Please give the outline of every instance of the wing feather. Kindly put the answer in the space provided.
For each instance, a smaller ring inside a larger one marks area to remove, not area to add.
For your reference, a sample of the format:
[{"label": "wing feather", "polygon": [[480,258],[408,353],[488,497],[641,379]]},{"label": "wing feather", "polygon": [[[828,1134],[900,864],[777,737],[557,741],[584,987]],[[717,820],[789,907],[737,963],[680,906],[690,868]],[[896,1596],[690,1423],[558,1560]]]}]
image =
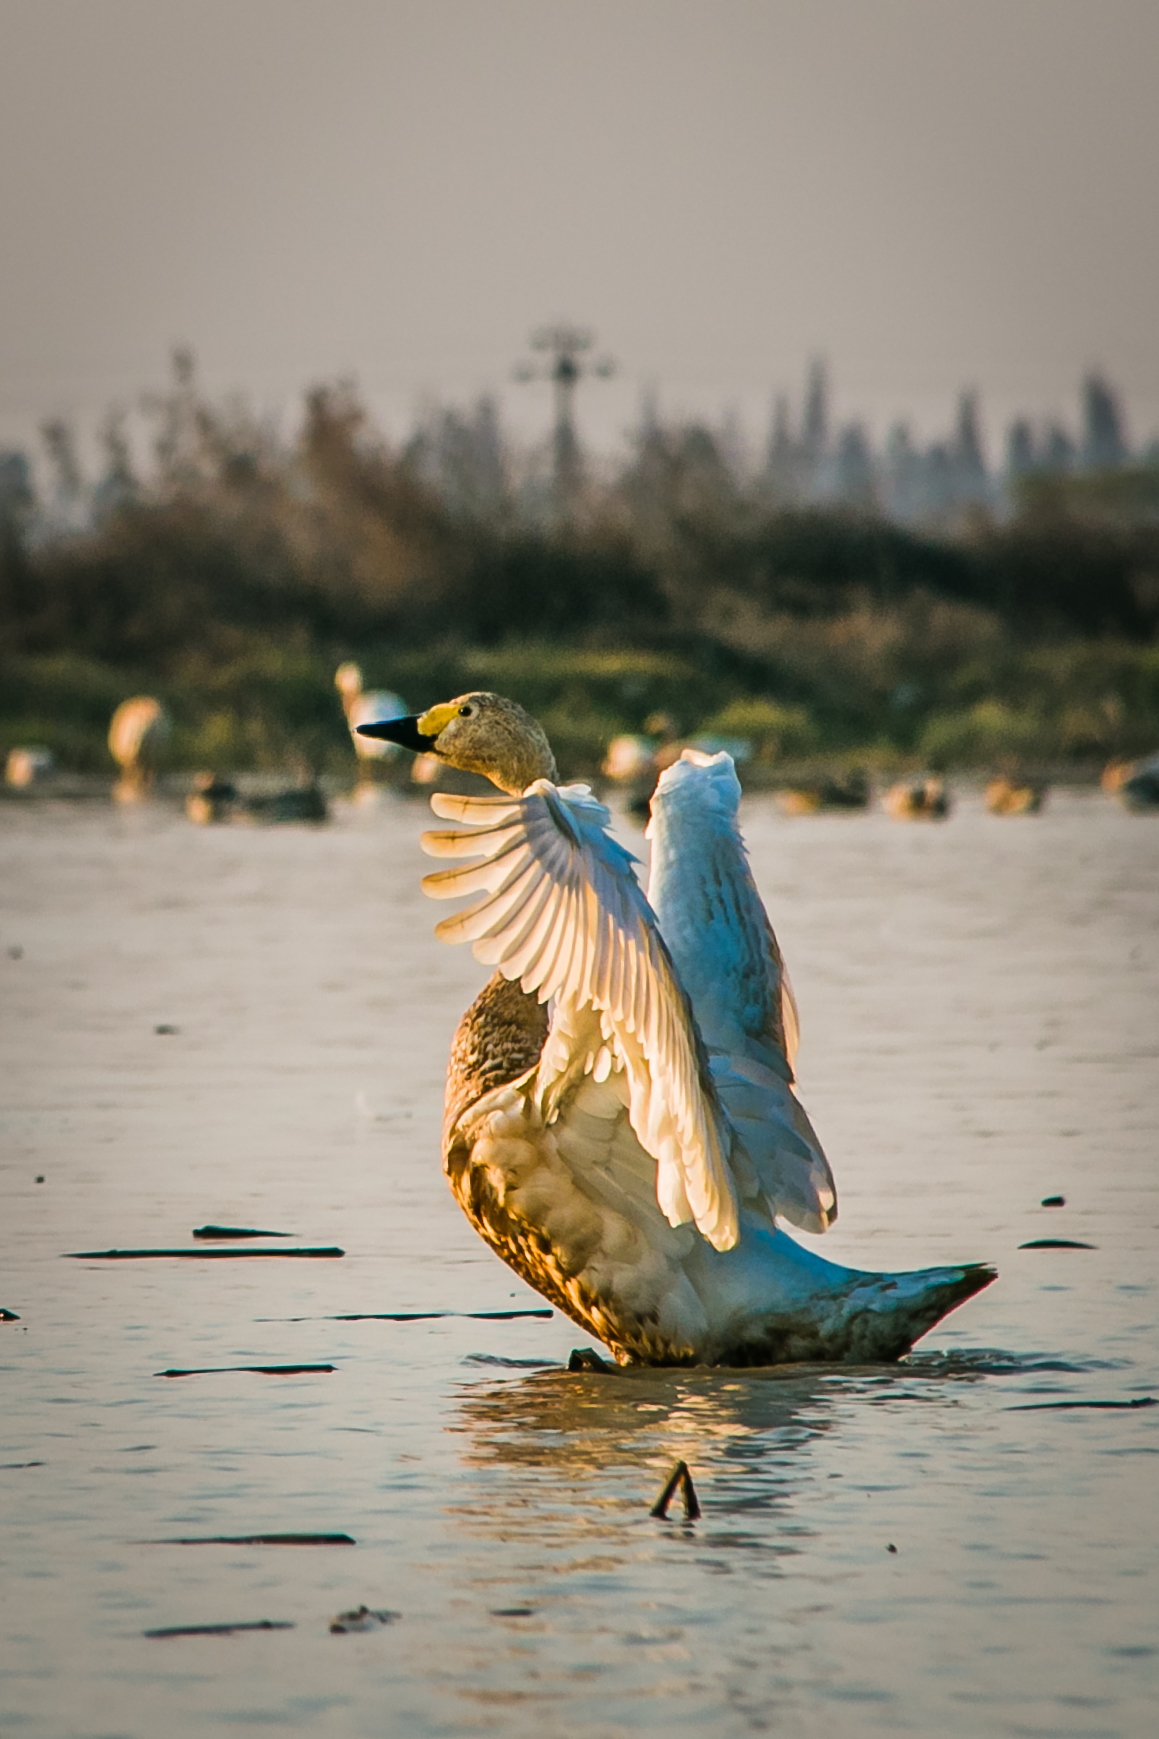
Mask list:
[{"label": "wing feather", "polygon": [[[546,909],[550,915],[552,903],[552,884],[541,878],[529,882],[529,891],[517,910],[497,915],[475,947],[476,958],[489,965],[509,965],[511,977],[523,980],[527,961],[526,946],[530,935]],[[532,986],[525,984],[524,988],[530,990]]]},{"label": "wing feather", "polygon": [[[479,891],[487,891],[497,895],[503,892],[527,865],[527,853],[521,844],[501,849],[495,856],[470,869],[457,869],[433,872],[422,879],[423,890],[432,898],[452,898]],[[463,877],[470,877],[471,886],[465,885]]]},{"label": "wing feather", "polygon": [[471,820],[473,826],[486,822],[493,825],[507,819],[517,819],[520,814],[520,800],[516,798],[464,796],[448,793],[433,793],[430,799],[431,811],[441,819],[454,820]]},{"label": "wing feather", "polygon": [[[474,941],[487,937],[502,929],[512,916],[521,909],[539,881],[539,870],[533,860],[528,860],[492,894],[491,899],[441,920],[435,931],[441,939],[449,941],[469,940]],[[443,881],[435,897],[451,897],[450,884]]]},{"label": "wing feather", "polygon": [[[485,799],[435,795],[431,806],[442,817],[468,824],[464,829],[423,835],[423,848],[435,857],[474,857],[480,862],[426,876],[423,888],[437,899],[468,893],[482,898],[438,924],[436,934],[446,941],[472,941],[477,959],[496,966],[543,1002],[555,998],[560,1037],[583,1026],[566,1011],[594,1010],[616,1066],[624,1071],[631,1127],[657,1166],[656,1196],[673,1226],[693,1219],[706,1238],[721,1250],[734,1245],[738,1231],[735,1187],[726,1157],[730,1138],[687,999],[631,865],[632,859],[607,833],[608,813],[583,786],[558,788],[541,779],[519,798]],[[548,1038],[540,1068],[539,1093],[549,1102],[558,1077],[595,1066],[598,1049],[585,1040],[580,1059]]]},{"label": "wing feather", "polygon": [[[836,1218],[836,1191],[825,1154],[792,1088],[798,1039],[797,1009],[780,950],[750,870],[736,819],[740,790],[730,756],[686,753],[662,774],[653,801],[649,834],[653,843],[649,897],[709,1052],[717,1092],[733,1130],[753,1168],[768,1210],[808,1230],[823,1231]],[[743,1162],[738,1156],[734,1166],[743,1176]]]}]

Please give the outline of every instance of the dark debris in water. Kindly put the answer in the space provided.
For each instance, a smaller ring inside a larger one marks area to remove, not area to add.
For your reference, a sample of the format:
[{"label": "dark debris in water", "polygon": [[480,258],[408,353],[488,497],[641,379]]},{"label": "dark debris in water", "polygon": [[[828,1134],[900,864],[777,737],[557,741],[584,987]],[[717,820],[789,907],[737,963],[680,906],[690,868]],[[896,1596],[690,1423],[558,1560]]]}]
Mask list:
[{"label": "dark debris in water", "polygon": [[550,1307],[511,1310],[471,1312],[448,1311],[404,1312],[372,1312],[342,1313],[317,1317],[263,1318],[254,1319],[260,1322],[340,1321],[345,1322],[367,1321],[412,1322],[453,1318],[488,1321],[506,1321],[524,1318],[551,1319],[555,1313]]},{"label": "dark debris in water", "polygon": [[176,1025],[168,1023],[159,1023],[154,1026],[154,1034],[162,1036],[174,1036],[178,1035],[180,1030]]},{"label": "dark debris in water", "polygon": [[282,1249],[247,1248],[243,1249],[193,1248],[156,1248],[94,1251],[65,1253],[71,1258],[85,1260],[119,1260],[165,1258],[193,1258],[201,1260],[221,1259],[264,1258],[341,1258],[346,1251],[336,1246]]},{"label": "dark debris in water", "polygon": [[535,1609],[531,1607],[508,1607],[510,1608],[492,1609],[490,1615],[505,1618],[525,1618],[535,1616]]},{"label": "dark debris in water", "polygon": [[464,1357],[464,1363],[515,1369],[559,1369],[558,1361],[538,1359],[516,1359],[488,1354],[469,1354]]},{"label": "dark debris in water", "polygon": [[44,1466],[46,1464],[41,1460],[31,1460],[33,1461],[4,1464],[0,1464],[0,1471],[17,1470]]},{"label": "dark debris in water", "polygon": [[295,1235],[282,1232],[257,1229],[213,1225],[211,1224],[193,1229],[192,1233],[193,1239],[212,1240],[239,1240],[259,1238],[287,1238]]},{"label": "dark debris in water", "polygon": [[1135,1410],[1153,1407],[1159,1404],[1156,1398],[1147,1396],[1121,1400],[1070,1400],[1022,1404],[1005,1409],[1010,1411],[1091,1409],[1096,1410]]},{"label": "dark debris in water", "polygon": [[474,1312],[439,1311],[427,1312],[383,1313],[348,1313],[320,1319],[342,1321],[379,1320],[402,1322],[433,1320],[443,1318],[461,1318],[471,1320],[506,1321],[527,1318],[549,1319],[555,1314],[549,1307],[511,1310]]},{"label": "dark debris in water", "polygon": [[702,1514],[688,1466],[682,1459],[675,1463],[669,1476],[649,1512],[651,1516],[662,1519],[666,1518],[669,1505],[678,1488],[681,1493],[685,1519],[696,1520]]},{"label": "dark debris in water", "polygon": [[1062,1194],[1048,1196],[1042,1199],[1040,1205],[1046,1208],[1054,1208],[1066,1206],[1065,1198]]},{"label": "dark debris in water", "polygon": [[355,1545],[356,1541],[346,1533],[257,1533],[239,1536],[211,1536],[175,1537],[137,1542],[143,1544],[187,1545],[216,1544],[240,1546],[306,1546]]},{"label": "dark debris in water", "polygon": [[1018,1246],[1019,1250],[1050,1249],[1094,1249],[1098,1247],[1084,1242],[1072,1240],[1047,1238],[1029,1241]]},{"label": "dark debris in water", "polygon": [[146,1638],[161,1639],[196,1636],[228,1636],[244,1632],[286,1630],[296,1627],[290,1621],[260,1620],[200,1625],[166,1627],[147,1630],[142,1633]]},{"label": "dark debris in water", "polygon": [[337,1366],[327,1363],[308,1364],[254,1365],[240,1365],[225,1367],[187,1368],[172,1368],[155,1373],[156,1377],[175,1378],[211,1374],[220,1374],[241,1372],[274,1376],[335,1372]]},{"label": "dark debris in water", "polygon": [[401,1617],[400,1613],[384,1609],[370,1609],[365,1604],[357,1608],[339,1614],[330,1622],[329,1629],[332,1634],[364,1633],[385,1627]]}]

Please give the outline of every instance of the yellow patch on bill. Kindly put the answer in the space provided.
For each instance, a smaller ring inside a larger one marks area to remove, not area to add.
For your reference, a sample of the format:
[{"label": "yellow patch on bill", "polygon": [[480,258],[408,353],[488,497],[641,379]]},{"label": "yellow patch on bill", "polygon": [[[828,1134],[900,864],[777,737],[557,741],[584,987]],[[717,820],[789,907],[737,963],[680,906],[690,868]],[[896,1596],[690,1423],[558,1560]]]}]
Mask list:
[{"label": "yellow patch on bill", "polygon": [[458,706],[453,703],[443,703],[429,709],[418,719],[418,730],[424,736],[436,738],[457,714]]}]

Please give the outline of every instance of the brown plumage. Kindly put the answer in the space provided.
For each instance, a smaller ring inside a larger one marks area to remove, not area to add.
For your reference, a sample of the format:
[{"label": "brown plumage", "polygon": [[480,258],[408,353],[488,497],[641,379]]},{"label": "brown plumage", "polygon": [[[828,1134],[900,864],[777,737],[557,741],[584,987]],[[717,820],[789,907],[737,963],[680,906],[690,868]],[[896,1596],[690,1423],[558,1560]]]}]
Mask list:
[{"label": "brown plumage", "polygon": [[[585,1199],[561,1164],[551,1164],[539,1142],[519,1139],[488,1142],[489,1152],[480,1153],[480,1119],[470,1114],[484,1097],[534,1071],[549,1029],[546,1008],[497,971],[461,1019],[453,1040],[447,1075],[444,1129],[444,1170],[456,1200],[479,1236],[524,1280],[583,1329],[627,1352],[624,1335],[579,1278],[584,1259],[594,1251],[604,1230],[595,1203]],[[547,1185],[557,1217],[562,1209],[568,1218],[567,1244],[553,1242],[546,1220],[530,1203],[514,1200],[534,1175],[535,1195],[542,1200]],[[644,1334],[632,1338],[632,1350],[647,1356],[646,1324]],[[588,1238],[575,1216],[578,1207],[581,1220],[589,1219]]]}]

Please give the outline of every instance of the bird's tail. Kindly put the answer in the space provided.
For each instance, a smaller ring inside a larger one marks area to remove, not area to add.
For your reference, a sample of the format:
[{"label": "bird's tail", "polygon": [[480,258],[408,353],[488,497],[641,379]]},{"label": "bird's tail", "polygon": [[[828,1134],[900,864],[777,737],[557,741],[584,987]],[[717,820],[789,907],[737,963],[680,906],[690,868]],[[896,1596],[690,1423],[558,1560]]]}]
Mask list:
[{"label": "bird's tail", "polygon": [[740,1363],[816,1362],[878,1363],[896,1361],[947,1314],[997,1278],[990,1264],[976,1263],[891,1273],[856,1270],[833,1264],[779,1230],[769,1231],[748,1225],[737,1250],[723,1253],[696,1251],[693,1261],[700,1271],[690,1275],[702,1297],[715,1303],[709,1362]]},{"label": "bird's tail", "polygon": [[845,1344],[839,1355],[844,1362],[867,1363],[897,1360],[952,1310],[989,1285],[997,1276],[997,1269],[983,1262],[953,1267],[943,1267],[893,1274],[865,1274],[847,1295],[843,1340]]}]

